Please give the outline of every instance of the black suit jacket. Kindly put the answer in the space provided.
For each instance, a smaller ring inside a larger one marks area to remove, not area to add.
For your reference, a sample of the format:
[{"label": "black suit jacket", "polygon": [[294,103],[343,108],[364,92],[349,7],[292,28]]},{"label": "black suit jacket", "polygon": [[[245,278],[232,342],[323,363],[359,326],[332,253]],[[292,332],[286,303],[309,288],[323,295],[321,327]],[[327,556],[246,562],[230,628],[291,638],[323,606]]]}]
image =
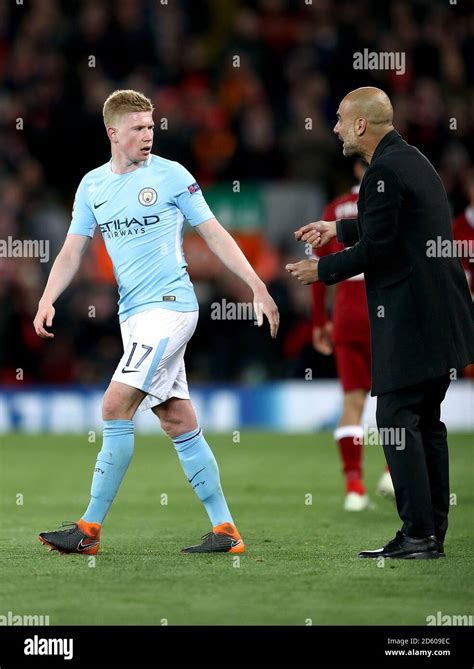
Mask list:
[{"label": "black suit jacket", "polygon": [[372,395],[378,395],[429,380],[462,368],[474,360],[474,308],[465,275],[458,258],[429,257],[429,240],[452,240],[451,219],[446,193],[438,174],[425,156],[414,147],[407,144],[396,131],[392,130],[384,136],[377,146],[361,184],[358,203],[358,218],[337,222],[338,239],[350,248],[322,258],[319,262],[319,279],[329,285],[364,272],[371,330],[372,366]]}]

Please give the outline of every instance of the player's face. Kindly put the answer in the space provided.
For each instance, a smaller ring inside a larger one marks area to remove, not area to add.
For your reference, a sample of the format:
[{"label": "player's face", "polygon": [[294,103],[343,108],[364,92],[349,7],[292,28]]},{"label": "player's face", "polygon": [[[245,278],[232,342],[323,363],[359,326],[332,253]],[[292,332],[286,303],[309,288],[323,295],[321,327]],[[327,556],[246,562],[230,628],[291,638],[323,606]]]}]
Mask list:
[{"label": "player's face", "polygon": [[152,112],[133,112],[123,116],[117,125],[116,134],[118,147],[123,155],[125,155],[131,163],[138,162],[146,160],[152,149],[154,128]]},{"label": "player's face", "polygon": [[337,112],[337,122],[334,127],[333,131],[343,143],[343,155],[347,157],[357,155],[359,154],[358,147],[358,138],[354,129],[354,120],[348,112],[347,107],[343,100]]}]

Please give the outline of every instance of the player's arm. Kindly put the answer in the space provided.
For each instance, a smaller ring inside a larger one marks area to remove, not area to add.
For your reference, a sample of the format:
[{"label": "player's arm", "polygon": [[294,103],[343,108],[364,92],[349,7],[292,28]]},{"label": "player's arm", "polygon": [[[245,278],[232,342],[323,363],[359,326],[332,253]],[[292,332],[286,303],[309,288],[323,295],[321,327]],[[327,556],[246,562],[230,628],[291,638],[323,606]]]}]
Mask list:
[{"label": "player's arm", "polygon": [[222,261],[225,266],[248,285],[253,292],[253,300],[258,326],[263,324],[263,315],[267,316],[270,326],[271,336],[276,338],[279,322],[279,314],[278,309],[273,299],[268,292],[264,283],[256,273],[233,238],[220,224],[214,217],[196,226],[196,229],[203,238],[211,251]]},{"label": "player's arm", "polygon": [[69,285],[79,268],[82,258],[94,233],[96,222],[88,197],[87,174],[78,187],[74,202],[71,224],[65,242],[52,267],[47,284],[39,303],[37,313],[33,323],[37,335],[43,338],[54,338],[53,334],[47,331],[44,327],[51,327],[55,312],[53,304]]},{"label": "player's arm", "polygon": [[66,238],[64,244],[53,265],[44,291],[38,305],[38,310],[33,323],[37,335],[43,338],[53,338],[54,334],[46,330],[45,327],[51,327],[53,319],[55,314],[54,303],[70,284],[80,266],[83,255],[89,244],[91,237],[77,234],[69,234]]},{"label": "player's arm", "polygon": [[311,284],[312,302],[312,340],[314,349],[324,355],[329,355],[333,352],[332,335],[332,323],[328,318],[326,306],[326,292],[327,288],[325,284],[321,282],[316,282]]},{"label": "player's arm", "polygon": [[264,283],[255,272],[235,241],[227,231],[220,225],[207,204],[198,185],[191,174],[177,162],[173,166],[175,182],[175,193],[172,199],[192,227],[197,229],[210,249],[224,264],[231,271],[245,282],[253,291],[254,308],[259,326],[263,324],[263,314],[267,317],[270,324],[271,337],[276,337],[279,323],[279,314],[277,306],[269,294]]}]

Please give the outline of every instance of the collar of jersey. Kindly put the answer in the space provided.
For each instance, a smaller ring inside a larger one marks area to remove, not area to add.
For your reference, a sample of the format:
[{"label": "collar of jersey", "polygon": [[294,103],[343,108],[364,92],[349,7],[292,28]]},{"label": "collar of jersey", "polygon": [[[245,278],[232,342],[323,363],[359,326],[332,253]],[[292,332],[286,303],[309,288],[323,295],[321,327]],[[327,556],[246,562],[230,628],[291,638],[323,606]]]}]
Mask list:
[{"label": "collar of jersey", "polygon": [[[111,166],[112,158],[111,158],[108,163],[108,171],[113,175],[119,177],[125,176],[132,173],[124,173],[122,174],[114,173]],[[150,153],[147,159],[144,163],[140,169],[149,166],[151,162],[152,154]]]}]

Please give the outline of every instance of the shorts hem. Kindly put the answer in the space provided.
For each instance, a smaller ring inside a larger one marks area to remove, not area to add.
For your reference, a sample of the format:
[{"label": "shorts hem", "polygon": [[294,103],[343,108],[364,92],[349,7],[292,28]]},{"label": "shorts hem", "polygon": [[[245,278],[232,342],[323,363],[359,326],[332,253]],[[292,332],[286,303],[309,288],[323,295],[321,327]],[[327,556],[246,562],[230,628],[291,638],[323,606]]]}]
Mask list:
[{"label": "shorts hem", "polygon": [[164,398],[159,397],[155,395],[149,393],[142,401],[139,406],[139,411],[144,411],[155,407],[174,397],[178,399],[190,399],[189,393],[185,394],[186,393],[174,392],[170,391],[170,393]]}]

